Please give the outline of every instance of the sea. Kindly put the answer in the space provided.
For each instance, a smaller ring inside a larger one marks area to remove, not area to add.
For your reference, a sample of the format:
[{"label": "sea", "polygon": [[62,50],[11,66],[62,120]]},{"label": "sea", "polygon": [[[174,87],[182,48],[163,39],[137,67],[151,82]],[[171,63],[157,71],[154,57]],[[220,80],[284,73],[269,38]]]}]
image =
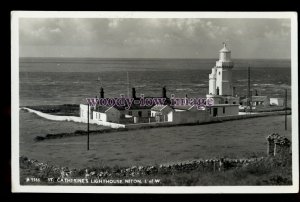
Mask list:
[{"label": "sea", "polygon": [[[208,76],[217,59],[124,59],[120,58],[116,59],[74,58],[20,58],[19,65],[20,106],[44,105],[67,104],[75,104],[86,103],[86,98],[90,98],[99,96],[100,87],[104,88],[105,97],[118,97],[122,94],[126,96],[131,94],[131,88],[134,87],[138,96],[142,94],[145,96],[162,96],[162,87],[166,87],[168,96],[173,94],[177,97],[183,97],[187,96],[193,98],[205,97],[208,92]],[[236,93],[240,96],[245,96],[247,93],[247,67],[250,66],[251,82],[251,88],[254,92],[256,89],[259,95],[266,95],[272,97],[284,97],[285,89],[288,89],[288,98],[290,101],[291,95],[291,64],[290,60],[278,59],[234,59],[233,78],[233,84],[236,88]]]}]

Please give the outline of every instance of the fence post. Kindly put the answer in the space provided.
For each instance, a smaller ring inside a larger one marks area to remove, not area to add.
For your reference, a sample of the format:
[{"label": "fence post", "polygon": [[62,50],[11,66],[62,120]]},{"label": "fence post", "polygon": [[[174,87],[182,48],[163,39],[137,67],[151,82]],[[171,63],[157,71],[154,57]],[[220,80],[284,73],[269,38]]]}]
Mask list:
[{"label": "fence post", "polygon": [[89,123],[90,115],[88,114],[90,114],[89,110],[90,112],[90,108],[88,103],[87,117],[87,150],[89,150]]}]

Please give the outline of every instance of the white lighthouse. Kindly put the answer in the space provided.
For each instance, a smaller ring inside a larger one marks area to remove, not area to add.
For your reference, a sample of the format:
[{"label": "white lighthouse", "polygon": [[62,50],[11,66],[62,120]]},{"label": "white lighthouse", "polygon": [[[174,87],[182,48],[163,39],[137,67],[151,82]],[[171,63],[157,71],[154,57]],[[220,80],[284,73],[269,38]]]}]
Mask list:
[{"label": "white lighthouse", "polygon": [[216,61],[216,65],[212,68],[212,72],[209,75],[209,94],[206,96],[212,98],[216,101],[214,102],[219,104],[223,103],[226,104],[230,103],[235,104],[239,101],[238,100],[235,96],[234,88],[232,82],[232,70],[234,66],[234,65],[231,59],[231,51],[226,47],[226,43],[223,43],[223,47],[219,52],[219,59],[220,60]]},{"label": "white lighthouse", "polygon": [[216,61],[216,66],[212,68],[212,72],[209,76],[209,94],[212,95],[219,95],[228,96],[233,95],[232,77],[232,73],[233,63],[231,60],[231,51],[227,48],[225,42],[224,44],[223,42],[224,46],[219,52],[219,59],[220,60]]}]

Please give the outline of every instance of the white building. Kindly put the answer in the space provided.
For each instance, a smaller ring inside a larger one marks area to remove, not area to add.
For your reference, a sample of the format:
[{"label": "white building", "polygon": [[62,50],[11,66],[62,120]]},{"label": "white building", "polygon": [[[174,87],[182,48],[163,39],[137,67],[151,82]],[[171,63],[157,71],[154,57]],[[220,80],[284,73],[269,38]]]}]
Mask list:
[{"label": "white building", "polygon": [[[98,106],[97,108],[91,107],[89,107],[89,115],[91,120],[96,120],[104,122],[108,122],[119,123],[122,116],[123,112],[113,107]],[[82,104],[80,104],[80,117],[86,119],[87,119],[88,109],[88,105]]]},{"label": "white building", "polygon": [[284,106],[284,99],[282,98],[270,98],[270,105],[277,106]]},{"label": "white building", "polygon": [[[149,106],[145,106],[143,107],[138,105],[132,104],[130,108],[131,109],[126,109],[125,106],[120,106],[122,107],[116,106],[98,106],[100,105],[94,106],[90,106],[89,109],[89,115],[91,120],[95,120],[104,122],[123,123],[128,123],[132,122],[133,124],[135,116],[136,118],[136,122],[143,119],[148,118],[151,116],[151,107]],[[84,119],[87,119],[88,105],[84,104],[80,104],[80,117]]]},{"label": "white building", "polygon": [[178,106],[174,107],[174,110],[170,111],[168,114],[168,121],[171,122],[179,124],[190,123],[199,123],[208,122],[209,120],[209,113],[207,109],[202,109],[198,110],[196,105],[188,105],[184,106]]},{"label": "white building", "polygon": [[155,117],[156,122],[163,122],[161,121],[165,122],[168,121],[168,113],[174,110],[168,105],[156,105],[151,108],[151,117]]},{"label": "white building", "polygon": [[227,48],[225,43],[223,43],[224,47],[219,51],[219,59],[216,64],[212,69],[212,71],[209,75],[209,94],[207,94],[207,98],[211,98],[214,100],[214,104],[210,112],[211,113],[216,116],[238,115],[239,105],[239,97],[237,97],[235,93],[235,89],[232,83],[232,71],[234,64],[231,59],[231,51]]},{"label": "white building", "polygon": [[233,95],[232,76],[232,69],[234,65],[232,61],[231,60],[231,51],[227,48],[225,43],[224,42],[224,46],[219,52],[219,59],[220,60],[216,61],[216,66],[212,68],[212,72],[209,76],[209,94],[212,95],[232,96]]},{"label": "white building", "polygon": [[[133,103],[128,110],[124,107],[96,107],[91,110],[90,108],[90,118],[93,119],[105,122],[122,123],[127,123],[132,122],[136,123],[145,122],[142,120],[146,120],[150,123],[154,116],[156,122],[171,122],[180,124],[185,123],[198,123],[209,122],[213,117],[232,116],[239,114],[239,97],[235,96],[234,88],[232,84],[232,73],[233,63],[231,60],[231,51],[227,48],[225,42],[223,47],[219,52],[219,59],[209,75],[209,94],[207,94],[207,98],[212,98],[215,103],[211,106],[207,106],[199,110],[196,105],[190,105],[171,107],[168,102],[164,103],[163,105],[149,106],[141,106]],[[87,119],[87,105],[80,105],[80,117]],[[135,97],[135,90],[133,87],[132,96],[135,100],[140,98]],[[166,98],[166,91],[163,87],[163,97]],[[103,97],[103,89],[100,97]]]}]

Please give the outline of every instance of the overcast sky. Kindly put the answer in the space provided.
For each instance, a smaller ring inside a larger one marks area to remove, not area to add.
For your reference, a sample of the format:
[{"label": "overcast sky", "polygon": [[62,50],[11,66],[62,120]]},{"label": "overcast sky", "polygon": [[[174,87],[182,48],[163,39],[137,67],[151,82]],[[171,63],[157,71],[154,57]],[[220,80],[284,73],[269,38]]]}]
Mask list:
[{"label": "overcast sky", "polygon": [[281,58],[285,58],[289,59],[291,56],[291,35],[290,20],[286,19],[123,19],[103,19],[64,19],[60,18],[54,19],[23,19],[20,19],[20,57],[84,57],[107,58],[214,58],[218,57],[218,52],[222,47],[222,41],[227,42],[228,46],[232,51],[232,58],[268,58],[272,59]]}]

